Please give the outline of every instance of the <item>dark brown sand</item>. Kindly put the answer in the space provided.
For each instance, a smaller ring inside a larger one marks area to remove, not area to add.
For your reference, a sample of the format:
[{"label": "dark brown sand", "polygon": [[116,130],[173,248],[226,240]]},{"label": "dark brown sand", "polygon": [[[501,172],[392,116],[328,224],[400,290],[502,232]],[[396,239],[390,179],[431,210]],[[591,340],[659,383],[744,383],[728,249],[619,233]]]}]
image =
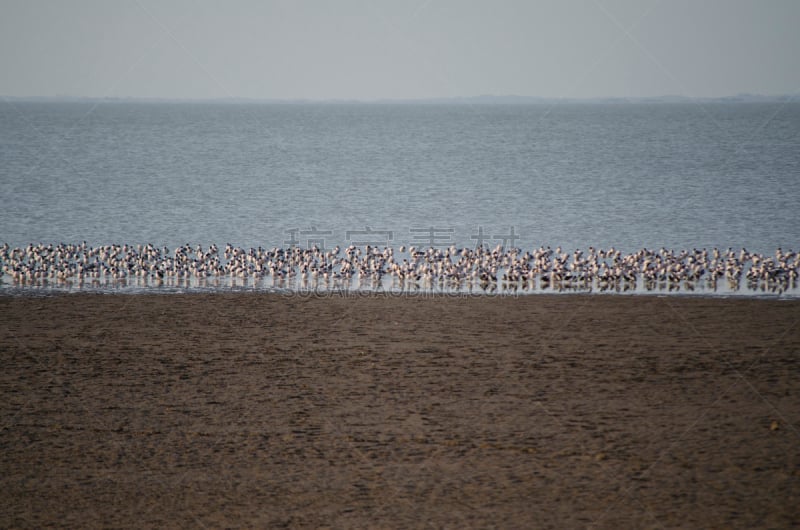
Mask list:
[{"label": "dark brown sand", "polygon": [[614,296],[533,296],[518,298],[337,297],[305,299],[263,294],[171,295],[81,295],[40,298],[0,298],[0,422],[0,527],[384,527],[723,528],[784,527],[800,524],[800,301]]}]

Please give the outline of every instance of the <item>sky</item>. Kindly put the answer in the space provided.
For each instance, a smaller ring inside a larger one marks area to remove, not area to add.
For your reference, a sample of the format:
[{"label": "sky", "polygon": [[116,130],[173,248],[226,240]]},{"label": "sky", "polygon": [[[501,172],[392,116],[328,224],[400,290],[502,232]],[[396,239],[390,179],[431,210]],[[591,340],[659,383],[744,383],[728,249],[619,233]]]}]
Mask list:
[{"label": "sky", "polygon": [[341,99],[374,100],[378,99],[518,95],[560,98],[683,96],[716,97],[746,93],[775,95],[800,93],[800,1],[741,0],[406,0],[238,0],[226,1],[188,0],[0,0],[0,95],[170,98]]}]

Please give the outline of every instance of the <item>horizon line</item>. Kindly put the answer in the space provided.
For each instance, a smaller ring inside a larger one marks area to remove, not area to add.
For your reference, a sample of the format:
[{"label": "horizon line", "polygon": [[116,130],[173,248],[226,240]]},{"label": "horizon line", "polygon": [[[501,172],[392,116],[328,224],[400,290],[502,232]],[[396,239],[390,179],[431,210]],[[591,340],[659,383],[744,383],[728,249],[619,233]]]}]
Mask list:
[{"label": "horizon line", "polygon": [[327,104],[440,103],[464,104],[483,103],[507,104],[512,103],[552,103],[561,102],[584,103],[604,102],[625,103],[658,102],[726,101],[731,102],[786,101],[799,97],[800,93],[770,94],[739,93],[725,96],[690,96],[675,94],[667,94],[655,96],[613,96],[567,97],[531,96],[510,94],[504,95],[486,94],[470,96],[395,97],[389,98],[265,98],[235,96],[211,97],[128,96],[84,96],[64,95],[38,96],[0,95],[3,100],[32,101],[141,102],[199,103],[261,103],[284,104]]}]

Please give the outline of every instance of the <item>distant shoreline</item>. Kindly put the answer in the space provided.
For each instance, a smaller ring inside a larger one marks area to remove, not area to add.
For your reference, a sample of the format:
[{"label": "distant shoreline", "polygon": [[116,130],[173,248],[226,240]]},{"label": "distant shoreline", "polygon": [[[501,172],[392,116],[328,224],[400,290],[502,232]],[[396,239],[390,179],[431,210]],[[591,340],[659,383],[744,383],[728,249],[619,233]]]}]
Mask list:
[{"label": "distant shoreline", "polygon": [[749,94],[740,94],[720,97],[694,97],[673,95],[642,97],[559,98],[511,95],[507,96],[486,95],[465,97],[356,99],[308,99],[254,98],[199,98],[195,99],[131,97],[33,96],[20,96],[0,95],[0,99],[7,102],[76,103],[146,103],[195,104],[232,104],[297,105],[462,105],[543,105],[566,104],[653,104],[698,103],[704,104],[719,103],[787,103],[800,101],[800,94],[769,95]]}]

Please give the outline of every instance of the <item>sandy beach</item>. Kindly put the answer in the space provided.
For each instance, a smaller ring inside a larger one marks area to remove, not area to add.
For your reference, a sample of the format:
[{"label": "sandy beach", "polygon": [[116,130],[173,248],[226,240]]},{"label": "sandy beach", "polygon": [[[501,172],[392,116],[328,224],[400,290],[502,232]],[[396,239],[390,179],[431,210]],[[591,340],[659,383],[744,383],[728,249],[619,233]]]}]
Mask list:
[{"label": "sandy beach", "polygon": [[800,300],[585,295],[508,297],[338,296],[307,298],[265,294],[120,295],[80,294],[45,297],[0,297],[0,528],[152,528],[323,527],[342,528],[537,528],[783,528],[800,524]]}]

